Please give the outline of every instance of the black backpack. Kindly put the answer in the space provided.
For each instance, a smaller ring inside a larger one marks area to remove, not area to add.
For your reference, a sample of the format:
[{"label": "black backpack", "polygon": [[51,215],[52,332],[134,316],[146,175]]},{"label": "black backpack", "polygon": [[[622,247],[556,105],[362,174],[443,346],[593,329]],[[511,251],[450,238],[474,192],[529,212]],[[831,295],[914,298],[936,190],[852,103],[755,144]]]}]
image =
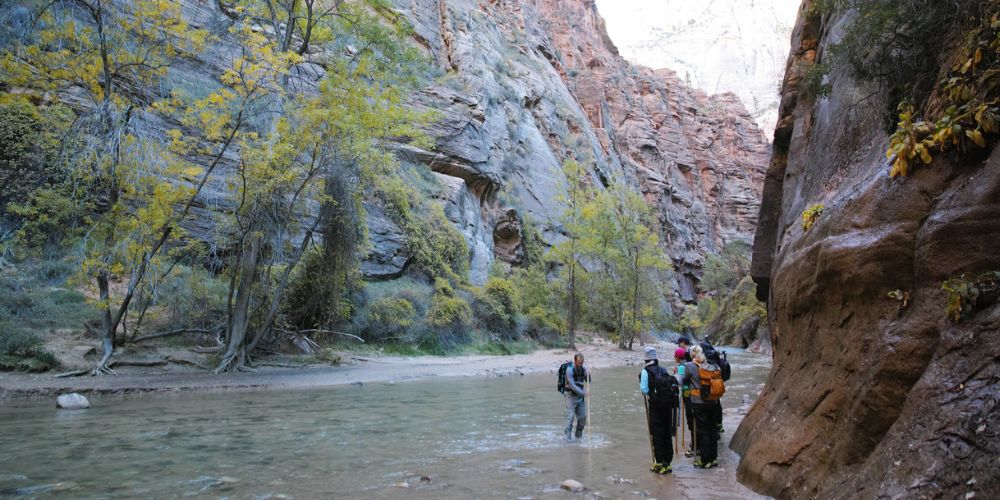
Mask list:
[{"label": "black backpack", "polygon": [[559,368],[557,375],[557,388],[560,393],[564,393],[566,389],[566,375],[567,369],[574,363],[571,361],[563,363]]},{"label": "black backpack", "polygon": [[720,368],[723,381],[728,381],[731,374],[731,368],[728,362],[726,353],[717,350],[705,341],[702,345],[706,359]]},{"label": "black backpack", "polygon": [[658,365],[645,366],[649,379],[649,395],[651,405],[659,409],[666,410],[670,410],[679,406],[679,384],[676,378],[664,368]]}]

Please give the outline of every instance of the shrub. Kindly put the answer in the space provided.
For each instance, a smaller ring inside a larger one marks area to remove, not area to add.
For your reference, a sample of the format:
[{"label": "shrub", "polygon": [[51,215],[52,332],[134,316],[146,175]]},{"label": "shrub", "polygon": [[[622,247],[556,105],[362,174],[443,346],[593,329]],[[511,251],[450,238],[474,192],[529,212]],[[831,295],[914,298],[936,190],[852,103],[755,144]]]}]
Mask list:
[{"label": "shrub", "polygon": [[484,287],[474,292],[473,311],[478,324],[482,328],[492,333],[498,334],[509,340],[516,337],[516,323],[518,312],[518,298],[511,281],[503,278],[493,277],[487,281]]},{"label": "shrub", "polygon": [[469,337],[468,332],[472,317],[471,308],[465,300],[457,296],[449,283],[442,278],[437,278],[435,282],[435,292],[426,319],[428,328],[421,335],[419,341],[421,349],[431,353],[442,354],[467,341]]},{"label": "shrub", "polygon": [[57,359],[43,348],[41,340],[36,336],[17,328],[10,322],[0,319],[0,370],[14,370],[38,372],[48,370],[58,365]]},{"label": "shrub", "polygon": [[803,212],[801,217],[802,221],[802,229],[807,232],[814,224],[825,209],[824,204],[814,204],[810,206]]},{"label": "shrub", "polygon": [[526,335],[544,345],[549,346],[556,346],[559,342],[560,332],[564,331],[564,324],[563,317],[551,310],[539,306],[535,306],[526,311],[523,330]]},{"label": "shrub", "polygon": [[412,327],[416,324],[417,318],[416,310],[411,302],[404,298],[379,298],[367,308],[367,319],[363,337],[367,340],[374,341],[397,340],[405,340]]}]

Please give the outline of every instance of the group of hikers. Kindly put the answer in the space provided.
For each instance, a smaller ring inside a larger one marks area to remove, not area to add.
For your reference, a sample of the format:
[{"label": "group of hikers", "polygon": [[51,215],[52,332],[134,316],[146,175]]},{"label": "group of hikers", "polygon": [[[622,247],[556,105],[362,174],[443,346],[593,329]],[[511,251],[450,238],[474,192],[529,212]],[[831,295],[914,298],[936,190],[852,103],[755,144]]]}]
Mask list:
[{"label": "group of hikers", "polygon": [[[693,345],[688,338],[682,336],[677,341],[678,347],[673,354],[675,366],[668,368],[661,365],[656,348],[650,346],[644,347],[644,366],[639,376],[639,387],[644,399],[653,462],[650,471],[660,474],[672,473],[671,464],[679,442],[687,457],[695,456],[694,466],[700,468],[718,467],[718,441],[723,429],[721,398],[725,391],[725,382],[730,377],[730,368],[727,358],[707,342]],[[565,363],[560,367],[558,389],[565,394],[567,404],[565,435],[566,440],[580,439],[588,421],[587,406],[588,386],[590,379],[589,371],[584,367],[584,356],[578,352],[571,363]],[[686,443],[685,430],[691,437],[689,448]]]}]

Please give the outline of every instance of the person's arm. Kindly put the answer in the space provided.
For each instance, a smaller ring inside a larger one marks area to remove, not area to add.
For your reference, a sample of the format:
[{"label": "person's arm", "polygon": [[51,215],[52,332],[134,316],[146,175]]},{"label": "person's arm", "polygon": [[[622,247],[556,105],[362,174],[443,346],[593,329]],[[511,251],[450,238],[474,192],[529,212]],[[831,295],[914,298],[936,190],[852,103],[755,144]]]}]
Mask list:
[{"label": "person's arm", "polygon": [[648,374],[647,370],[643,369],[640,374],[640,390],[642,394],[647,395],[649,394]]},{"label": "person's arm", "polygon": [[684,364],[681,364],[676,367],[676,372],[678,381],[681,386],[685,385],[684,384],[685,373]]},{"label": "person's arm", "polygon": [[[575,395],[580,396],[585,396],[584,389],[576,384],[575,380],[574,375],[575,366],[571,366],[567,368],[566,375],[566,385]],[[583,372],[586,374],[586,371]]]}]

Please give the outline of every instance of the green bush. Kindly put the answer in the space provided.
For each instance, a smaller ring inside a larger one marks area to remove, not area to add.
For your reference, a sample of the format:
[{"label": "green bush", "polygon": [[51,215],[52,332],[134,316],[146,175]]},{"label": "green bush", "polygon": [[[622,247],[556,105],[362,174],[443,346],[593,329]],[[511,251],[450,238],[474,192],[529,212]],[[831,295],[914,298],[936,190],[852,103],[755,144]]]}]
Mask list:
[{"label": "green bush", "polygon": [[491,277],[482,289],[478,289],[473,292],[474,301],[472,307],[478,325],[489,332],[500,335],[506,340],[511,340],[517,336],[516,326],[518,314],[518,298],[512,282],[505,278]]},{"label": "green bush", "polygon": [[11,322],[0,319],[0,370],[14,370],[36,372],[45,371],[57,366],[58,362],[53,355],[45,350],[40,339],[36,336],[14,326]]},{"label": "green bush", "polygon": [[15,271],[0,275],[0,320],[7,320],[26,328],[80,327],[83,322],[94,316],[94,311],[82,294],[74,290],[60,287],[66,283],[65,273],[72,268],[72,264],[64,261],[56,261],[22,262]]},{"label": "green bush", "polygon": [[454,349],[468,341],[472,317],[472,312],[468,302],[457,296],[448,281],[438,277],[435,281],[435,293],[426,317],[427,329],[423,331],[419,339],[419,344],[422,350],[435,354],[443,354]]},{"label": "green bush", "polygon": [[367,320],[362,336],[367,341],[384,341],[388,340],[405,341],[409,339],[408,335],[413,327],[417,324],[417,313],[412,303],[404,298],[382,298],[372,303],[367,310]]}]

